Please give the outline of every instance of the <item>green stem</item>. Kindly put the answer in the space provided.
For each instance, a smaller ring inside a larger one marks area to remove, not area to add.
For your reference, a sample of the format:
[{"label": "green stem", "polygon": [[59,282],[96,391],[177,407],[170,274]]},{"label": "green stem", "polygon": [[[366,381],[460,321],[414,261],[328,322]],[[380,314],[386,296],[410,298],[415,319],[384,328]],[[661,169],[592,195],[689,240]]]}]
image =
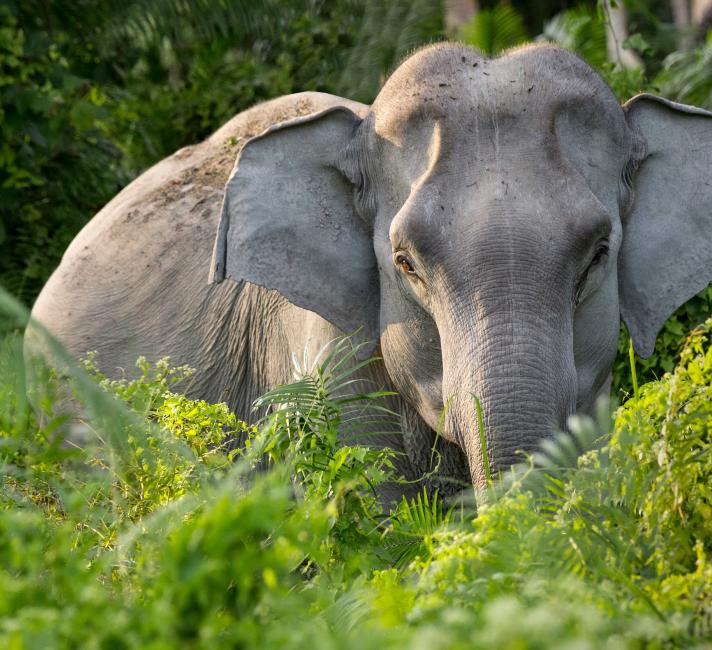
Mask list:
[{"label": "green stem", "polygon": [[488,456],[484,428],[483,415],[480,401],[477,396],[471,394],[475,403],[477,414],[478,429],[480,440],[485,476],[488,487],[491,487],[492,483],[491,473]]},{"label": "green stem", "polygon": [[629,338],[629,359],[634,392],[634,397],[636,400],[639,396],[639,390],[636,371],[635,360],[635,355],[632,338]]}]

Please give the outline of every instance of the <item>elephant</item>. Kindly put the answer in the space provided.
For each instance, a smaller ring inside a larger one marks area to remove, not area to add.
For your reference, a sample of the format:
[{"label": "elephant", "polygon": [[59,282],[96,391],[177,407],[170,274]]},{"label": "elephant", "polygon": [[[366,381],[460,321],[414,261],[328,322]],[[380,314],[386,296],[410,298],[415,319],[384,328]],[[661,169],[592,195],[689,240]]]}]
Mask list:
[{"label": "elephant", "polygon": [[591,411],[597,397],[608,392],[622,318],[640,355],[650,356],[659,329],[672,311],[712,282],[712,113],[645,93],[621,105],[601,77],[576,54],[552,45],[529,44],[488,59],[462,43],[439,43],[415,51],[394,70],[370,106],[323,93],[305,92],[269,101],[237,115],[203,143],[181,149],[134,180],[94,217],[73,241],[33,307],[32,317],[45,324],[77,357],[95,349],[106,373],[129,367],[137,355],[165,356],[198,369],[189,391],[206,400],[222,400],[241,415],[264,390],[291,380],[290,351],[318,350],[342,334],[355,334],[364,357],[375,357],[359,375],[397,393],[392,402],[400,417],[400,435],[386,441],[374,435],[373,444],[389,444],[399,451],[404,475],[415,478],[430,470],[434,445],[440,452],[439,472],[444,479],[481,487],[489,483],[488,472],[499,472],[533,450],[573,413]]}]

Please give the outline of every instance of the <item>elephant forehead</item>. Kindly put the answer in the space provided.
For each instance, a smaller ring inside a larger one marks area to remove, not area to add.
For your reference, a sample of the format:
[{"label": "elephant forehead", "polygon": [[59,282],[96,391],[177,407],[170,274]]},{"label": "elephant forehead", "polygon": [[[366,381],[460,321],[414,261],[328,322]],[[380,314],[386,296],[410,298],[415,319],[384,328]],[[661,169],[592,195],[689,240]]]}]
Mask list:
[{"label": "elephant forehead", "polygon": [[489,249],[496,258],[501,252],[500,247],[505,246],[512,250],[529,249],[534,246],[544,248],[552,254],[558,251],[565,256],[587,249],[591,242],[609,234],[612,223],[602,204],[582,184],[570,191],[571,186],[577,184],[573,180],[551,178],[548,183],[525,190],[509,180],[487,179],[455,197],[442,187],[441,178],[435,178],[416,190],[392,219],[389,229],[389,239],[395,248],[411,248],[427,256],[439,256],[445,248],[455,253],[475,250],[481,259]]},{"label": "elephant forehead", "polygon": [[572,52],[549,46],[529,46],[512,51],[496,59],[486,59],[467,46],[446,43],[425,48],[404,61],[388,80],[372,106],[372,119],[376,136],[398,148],[417,138],[419,132],[433,122],[442,123],[444,137],[450,135],[455,139],[491,139],[493,132],[498,138],[543,139],[553,130],[556,117],[563,113],[580,120],[584,128],[609,130],[614,139],[625,141],[625,123],[622,111],[611,91],[594,70]]}]

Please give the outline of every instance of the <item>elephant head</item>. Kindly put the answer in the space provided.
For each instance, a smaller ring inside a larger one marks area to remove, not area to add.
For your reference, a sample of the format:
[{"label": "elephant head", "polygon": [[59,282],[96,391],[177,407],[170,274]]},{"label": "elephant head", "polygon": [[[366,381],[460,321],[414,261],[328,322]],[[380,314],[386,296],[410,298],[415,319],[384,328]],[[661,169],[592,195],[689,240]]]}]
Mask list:
[{"label": "elephant head", "polygon": [[[234,278],[277,290],[295,305],[314,311],[346,333],[361,329],[366,339],[379,340],[383,359],[394,385],[433,430],[442,422],[442,436],[463,448],[474,484],[485,483],[483,448],[494,470],[515,461],[518,450],[530,451],[577,409],[589,409],[598,393],[607,389],[622,314],[639,354],[650,355],[658,329],[674,309],[712,281],[712,113],[642,94],[621,107],[602,79],[575,54],[550,46],[527,46],[490,61],[462,44],[439,44],[414,53],[390,76],[364,119],[342,106],[275,126],[246,144],[227,184],[214,257],[213,279]],[[481,408],[483,431],[479,432],[475,397]]]}]

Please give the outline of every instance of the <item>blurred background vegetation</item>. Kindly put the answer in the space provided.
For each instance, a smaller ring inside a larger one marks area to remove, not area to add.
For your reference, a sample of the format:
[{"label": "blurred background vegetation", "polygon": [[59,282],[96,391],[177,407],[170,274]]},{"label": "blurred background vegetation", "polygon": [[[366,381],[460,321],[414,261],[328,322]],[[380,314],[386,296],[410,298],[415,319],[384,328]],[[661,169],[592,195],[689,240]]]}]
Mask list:
[{"label": "blurred background vegetation", "polygon": [[[712,110],[712,3],[708,0],[591,0],[579,3],[562,0],[492,2],[480,0],[127,0],[0,0],[0,283],[29,306],[77,231],[118,191],[145,168],[184,145],[200,140],[236,113],[260,101],[295,91],[316,90],[338,94],[368,103],[374,98],[389,71],[415,46],[438,40],[457,37],[491,55],[528,40],[553,41],[575,50],[600,71],[622,100],[644,89]],[[642,363],[643,380],[671,369],[685,333],[711,312],[712,290],[708,290],[683,307],[666,325],[652,358]],[[617,365],[616,390],[628,389],[623,355]]]}]

